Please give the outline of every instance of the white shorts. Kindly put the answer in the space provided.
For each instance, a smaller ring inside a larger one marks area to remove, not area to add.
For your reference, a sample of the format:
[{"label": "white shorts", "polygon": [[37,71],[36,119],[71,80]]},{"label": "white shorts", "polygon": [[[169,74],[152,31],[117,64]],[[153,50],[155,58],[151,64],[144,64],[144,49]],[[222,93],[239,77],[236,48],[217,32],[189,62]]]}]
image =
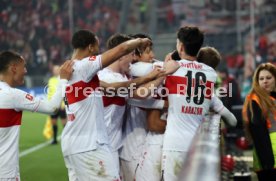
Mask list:
[{"label": "white shorts", "polygon": [[136,180],[139,181],[160,181],[161,179],[161,170],[162,150],[162,145],[155,145],[149,144],[145,147],[142,158],[140,159],[138,168],[136,174]]},{"label": "white shorts", "polygon": [[0,178],[0,181],[20,181],[20,177],[18,176],[14,178]]},{"label": "white shorts", "polygon": [[119,173],[119,168],[117,168],[114,160],[113,156],[107,146],[101,146],[103,147],[99,147],[95,150],[77,154],[66,156],[64,157],[65,163],[66,166],[68,170],[69,180],[72,181],[89,181],[93,180],[102,181],[118,181],[120,180]]},{"label": "white shorts", "polygon": [[123,176],[123,180],[126,181],[134,181],[135,179],[135,173],[137,169],[138,165],[138,160],[127,161],[122,159],[120,159],[121,165],[121,169]]},{"label": "white shorts", "polygon": [[14,175],[10,178],[1,178],[1,174],[0,177],[0,181],[20,181],[21,180],[20,177],[19,169],[19,165],[15,166],[16,169],[15,172],[14,171],[12,175]]},{"label": "white shorts", "polygon": [[119,158],[119,154],[118,151],[112,151],[111,153],[113,157],[115,165],[116,165],[116,168],[120,168]]},{"label": "white shorts", "polygon": [[123,180],[123,174],[121,168],[119,155],[119,151],[115,151],[113,152],[112,153],[113,157],[115,161],[116,168],[120,169],[119,170],[120,179]]},{"label": "white shorts", "polygon": [[162,176],[164,181],[178,181],[178,175],[180,174],[182,167],[182,166],[187,155],[187,152],[175,151],[170,151],[164,150],[162,156],[162,168],[163,176]]}]

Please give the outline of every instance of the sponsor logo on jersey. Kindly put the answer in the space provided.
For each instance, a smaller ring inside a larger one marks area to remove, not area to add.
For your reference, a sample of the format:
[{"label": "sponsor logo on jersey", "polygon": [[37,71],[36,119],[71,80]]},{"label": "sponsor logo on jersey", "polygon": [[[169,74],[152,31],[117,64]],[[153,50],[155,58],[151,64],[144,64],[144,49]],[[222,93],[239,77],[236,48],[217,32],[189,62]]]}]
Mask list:
[{"label": "sponsor logo on jersey", "polygon": [[95,61],[96,60],[96,56],[91,56],[90,58],[89,56],[89,61]]},{"label": "sponsor logo on jersey", "polygon": [[29,94],[26,94],[25,98],[31,101],[33,101],[33,96]]}]

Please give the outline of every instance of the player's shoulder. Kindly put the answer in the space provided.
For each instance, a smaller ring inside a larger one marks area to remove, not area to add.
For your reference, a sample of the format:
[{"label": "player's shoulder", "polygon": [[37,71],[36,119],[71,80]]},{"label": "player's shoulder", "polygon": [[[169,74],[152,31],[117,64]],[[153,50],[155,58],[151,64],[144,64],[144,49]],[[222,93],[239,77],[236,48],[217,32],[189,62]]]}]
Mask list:
[{"label": "player's shoulder", "polygon": [[132,64],[130,68],[130,75],[136,77],[141,77],[146,75],[152,71],[153,69],[153,65],[152,63],[144,62],[137,62],[133,64]]},{"label": "player's shoulder", "polygon": [[[30,94],[23,90],[17,88],[9,87],[3,87],[5,88],[0,88],[1,89],[0,92],[0,99],[3,100],[7,100],[5,101],[9,100],[13,102],[16,102],[20,100],[28,95],[30,95]],[[31,96],[32,98],[34,97],[32,96]]]},{"label": "player's shoulder", "polygon": [[179,65],[184,68],[197,69],[203,69],[210,70],[214,71],[215,70],[211,67],[203,63],[199,62],[196,60],[192,61],[183,59],[184,60],[180,60],[179,63]]},{"label": "player's shoulder", "polygon": [[207,68],[205,64],[200,63],[196,61],[183,60],[179,60],[181,61],[178,61],[180,68],[179,67],[178,71],[190,71],[188,70],[197,71],[204,71],[209,69],[210,67],[207,66]]},{"label": "player's shoulder", "polygon": [[104,69],[98,72],[97,74],[100,80],[103,81],[108,82],[106,83],[122,82],[127,81],[130,79],[127,77],[128,76],[114,71],[108,68],[104,68]]},{"label": "player's shoulder", "polygon": [[79,65],[86,64],[88,62],[93,62],[99,59],[100,59],[101,55],[96,55],[98,56],[93,55],[93,56],[84,57],[84,58],[78,60],[74,60],[75,62],[75,64]]},{"label": "player's shoulder", "polygon": [[80,60],[72,60],[74,61],[73,70],[74,68],[74,73],[77,72],[79,73],[80,72],[85,68],[83,67],[87,67],[89,57],[85,57],[87,58],[84,58]]},{"label": "player's shoulder", "polygon": [[105,67],[105,68],[99,71],[98,74],[111,74],[116,73],[107,67]]},{"label": "player's shoulder", "polygon": [[[86,57],[80,60],[74,60],[75,64],[74,62],[73,69],[76,70],[83,70],[89,68],[92,68],[90,67],[92,63],[93,64],[99,64],[99,63],[101,60],[101,55],[97,55],[99,56],[94,56]],[[97,67],[99,66],[94,66]]]},{"label": "player's shoulder", "polygon": [[100,80],[105,79],[111,78],[113,76],[114,72],[108,68],[105,68],[97,72],[97,74]]},{"label": "player's shoulder", "polygon": [[4,82],[0,82],[0,93],[1,95],[10,94],[12,93],[13,89],[16,89],[14,88],[9,86],[8,84]]}]

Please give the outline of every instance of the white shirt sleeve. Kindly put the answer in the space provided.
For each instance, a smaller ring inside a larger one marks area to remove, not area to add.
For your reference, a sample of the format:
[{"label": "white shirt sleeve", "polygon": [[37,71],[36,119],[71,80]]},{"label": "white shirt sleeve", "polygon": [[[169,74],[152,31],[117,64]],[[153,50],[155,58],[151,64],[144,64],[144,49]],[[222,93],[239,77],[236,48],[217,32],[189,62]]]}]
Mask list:
[{"label": "white shirt sleeve", "polygon": [[59,108],[61,104],[62,99],[64,96],[65,91],[65,87],[68,81],[64,79],[61,79],[58,84],[57,87],[55,94],[52,96],[51,100],[44,99],[42,100],[38,98],[33,97],[33,96],[26,92],[18,89],[12,89],[12,94],[15,101],[14,102],[14,108],[17,110],[24,110],[49,114],[54,114]]},{"label": "white shirt sleeve", "polygon": [[142,62],[136,62],[138,63],[131,64],[130,71],[130,75],[136,77],[141,77],[146,75],[150,73],[153,69],[153,65],[152,63]]},{"label": "white shirt sleeve", "polygon": [[81,75],[81,77],[85,80],[89,81],[90,80],[96,75],[98,71],[102,69],[101,55],[97,56],[94,56],[88,57],[81,61],[80,67],[79,68],[77,74]]},{"label": "white shirt sleeve", "polygon": [[232,113],[225,107],[220,113],[224,121],[229,125],[233,127],[235,127],[237,124],[237,120],[233,113]]},{"label": "white shirt sleeve", "polygon": [[148,109],[163,109],[164,107],[165,101],[163,100],[150,98],[148,99],[142,99],[144,100],[136,99],[128,99],[128,104],[138,107],[140,107]]},{"label": "white shirt sleeve", "polygon": [[213,95],[211,99],[211,101],[210,108],[217,113],[220,114],[220,113],[224,108],[224,106],[222,102],[217,96]]},{"label": "white shirt sleeve", "polygon": [[222,102],[217,96],[213,96],[211,100],[211,103],[210,108],[214,110],[216,112],[221,115],[223,119],[228,125],[233,126],[233,127],[237,125],[237,120],[235,116],[224,106]]}]

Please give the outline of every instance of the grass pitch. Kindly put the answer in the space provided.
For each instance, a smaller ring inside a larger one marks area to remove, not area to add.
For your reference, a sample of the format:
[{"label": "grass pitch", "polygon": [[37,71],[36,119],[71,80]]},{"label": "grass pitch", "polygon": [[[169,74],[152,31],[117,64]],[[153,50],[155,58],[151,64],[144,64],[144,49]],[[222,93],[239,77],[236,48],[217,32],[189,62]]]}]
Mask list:
[{"label": "grass pitch", "polygon": [[[40,149],[22,157],[20,157],[20,172],[22,181],[68,181],[67,170],[65,166],[61,150],[60,141],[58,145],[47,145]],[[43,130],[46,120],[47,116],[42,114],[28,112],[24,112],[22,122],[19,148],[21,152],[30,148],[34,147],[39,144],[43,143],[47,141],[43,135]],[[59,134],[63,130],[59,120],[58,129],[59,127]]]}]

